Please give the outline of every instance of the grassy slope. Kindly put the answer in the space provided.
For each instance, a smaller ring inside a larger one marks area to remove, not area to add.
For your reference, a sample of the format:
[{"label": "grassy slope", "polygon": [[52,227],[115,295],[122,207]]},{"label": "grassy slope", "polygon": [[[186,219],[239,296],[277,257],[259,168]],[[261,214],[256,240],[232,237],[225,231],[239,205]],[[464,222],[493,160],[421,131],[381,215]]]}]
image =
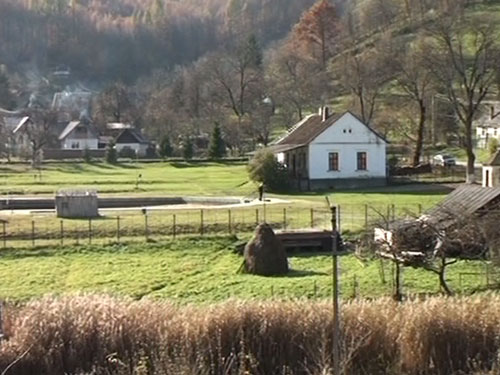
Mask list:
[{"label": "grassy slope", "polygon": [[[328,297],[331,293],[331,258],[324,254],[298,255],[290,257],[289,261],[293,271],[289,276],[269,278],[236,273],[243,259],[231,251],[234,239],[228,236],[209,239],[192,238],[159,244],[94,247],[74,247],[62,249],[2,251],[0,259],[0,298],[22,300],[52,293],[59,294],[82,292],[107,292],[133,296],[137,298],[147,295],[151,297],[172,299],[181,302],[211,302],[225,299],[231,296],[239,298],[263,298],[314,297],[316,284],[316,297]],[[350,298],[354,293],[354,278],[357,278],[359,296],[370,297],[391,294],[391,268],[389,264],[385,265],[386,285],[381,282],[380,261],[361,261],[353,256],[345,256],[340,259],[343,297]],[[421,270],[407,269],[404,275],[407,291],[417,293],[434,293],[439,290],[436,276]],[[458,272],[481,272],[485,266],[478,262],[461,262],[450,267],[449,278],[453,287],[458,288]],[[464,290],[469,291],[485,282],[478,276],[466,276],[463,281]]]}]

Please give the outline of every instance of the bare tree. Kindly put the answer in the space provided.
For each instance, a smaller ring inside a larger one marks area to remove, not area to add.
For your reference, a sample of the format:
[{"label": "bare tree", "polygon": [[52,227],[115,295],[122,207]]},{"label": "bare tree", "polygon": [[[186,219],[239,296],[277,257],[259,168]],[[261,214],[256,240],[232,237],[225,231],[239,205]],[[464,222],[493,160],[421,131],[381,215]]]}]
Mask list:
[{"label": "bare tree", "polygon": [[32,167],[38,166],[41,162],[43,157],[42,150],[46,146],[53,140],[54,136],[51,132],[51,126],[57,121],[57,115],[55,112],[42,109],[31,109],[29,115],[18,128],[15,135],[27,149],[31,161]]},{"label": "bare tree", "polygon": [[295,112],[296,119],[302,120],[304,116],[304,109],[319,106],[324,90],[327,79],[324,72],[312,61],[295,50],[291,43],[287,43],[271,55],[270,61],[266,74],[273,96],[283,108],[286,112]]},{"label": "bare tree", "polygon": [[251,44],[250,38],[245,45],[229,53],[218,53],[214,54],[207,59],[205,67],[209,77],[209,81],[212,86],[212,94],[219,99],[219,102],[222,107],[229,110],[232,115],[236,117],[236,128],[234,132],[236,136],[233,145],[235,149],[241,153],[242,143],[241,137],[244,123],[246,118],[252,111],[255,106],[260,104],[264,97],[262,81],[264,77],[259,61],[259,58]]},{"label": "bare tree", "polygon": [[399,266],[422,268],[437,275],[442,290],[448,295],[454,294],[446,281],[446,271],[449,266],[456,263],[460,259],[484,259],[489,250],[487,233],[483,230],[486,221],[491,220],[491,215],[479,216],[475,214],[466,214],[458,206],[455,210],[444,210],[434,217],[422,217],[418,219],[395,223],[389,231],[379,231],[376,240],[380,246],[378,250],[379,255],[394,262]]},{"label": "bare tree", "polygon": [[443,18],[441,22],[437,22],[427,31],[430,38],[427,43],[426,50],[428,66],[433,73],[433,77],[442,87],[460,123],[463,127],[464,137],[464,145],[467,156],[467,183],[475,183],[474,167],[475,159],[473,133],[473,122],[480,109],[481,104],[493,88],[500,58],[498,39],[498,32],[493,24],[481,18],[463,19],[452,15],[448,18]]},{"label": "bare tree", "polygon": [[[414,142],[415,146],[412,161],[412,166],[417,166],[420,162],[423,147],[426,121],[427,117],[427,105],[432,88],[432,75],[425,63],[425,55],[422,50],[420,43],[402,48],[396,52],[392,59],[395,70],[397,84],[402,90],[405,96],[412,103],[409,110],[413,113],[415,109],[417,113],[416,132],[409,138]],[[409,120],[413,123],[413,118]]]},{"label": "bare tree", "polygon": [[351,93],[356,104],[355,107],[364,123],[370,124],[374,116],[382,91],[384,84],[388,81],[389,77],[388,65],[386,61],[386,55],[380,52],[386,48],[381,47],[386,41],[385,39],[381,40],[378,45],[373,48],[359,51],[357,47],[357,42],[355,38],[351,36],[346,38],[347,43],[345,51],[342,55],[335,59],[332,70],[335,76],[340,82],[341,85]]}]

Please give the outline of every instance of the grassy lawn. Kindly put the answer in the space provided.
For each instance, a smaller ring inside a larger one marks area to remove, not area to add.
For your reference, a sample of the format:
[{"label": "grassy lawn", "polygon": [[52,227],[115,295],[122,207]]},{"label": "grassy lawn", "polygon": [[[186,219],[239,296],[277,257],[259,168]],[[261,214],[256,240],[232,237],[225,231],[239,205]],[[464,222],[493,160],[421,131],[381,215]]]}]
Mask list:
[{"label": "grassy lawn", "polygon": [[121,163],[117,165],[112,165],[100,162],[95,163],[55,163],[45,164],[41,170],[34,170],[25,164],[5,165],[0,169],[0,194],[46,194],[51,195],[60,188],[77,187],[95,187],[101,193],[116,194],[121,193],[179,195],[246,195],[256,189],[248,180],[244,163],[187,163],[183,162],[163,163]]},{"label": "grassy lawn", "polygon": [[[243,258],[232,252],[235,238],[231,237],[215,237],[210,239],[194,238],[154,244],[119,245],[55,248],[28,250],[5,250],[0,253],[0,298],[15,300],[24,300],[48,294],[62,294],[82,292],[100,292],[131,296],[138,298],[145,296],[154,298],[169,299],[182,303],[191,302],[212,302],[232,297],[244,299],[289,298],[328,298],[331,293],[331,257],[327,254],[300,254],[290,256],[289,262],[293,271],[287,277],[262,277],[237,273]],[[351,298],[355,295],[363,297],[374,297],[391,294],[391,265],[385,262],[383,273],[379,259],[364,261],[351,255],[340,257],[342,297]],[[485,284],[484,277],[477,275],[464,276],[460,288],[459,273],[484,272],[484,264],[479,262],[461,262],[449,268],[448,278],[452,287],[467,293]],[[422,270],[406,269],[404,273],[405,291],[409,293],[438,293],[438,282],[436,276]]]}]

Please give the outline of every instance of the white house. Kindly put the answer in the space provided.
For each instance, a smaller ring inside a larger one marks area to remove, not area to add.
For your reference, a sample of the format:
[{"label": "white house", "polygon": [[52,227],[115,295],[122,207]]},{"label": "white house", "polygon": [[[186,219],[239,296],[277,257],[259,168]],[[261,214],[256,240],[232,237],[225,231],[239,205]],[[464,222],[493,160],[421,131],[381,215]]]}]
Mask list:
[{"label": "white house", "polygon": [[482,148],[487,148],[489,140],[494,138],[500,141],[500,103],[491,102],[486,106],[486,110],[483,109],[481,116],[475,121],[476,129],[476,143],[477,147]]},{"label": "white house", "polygon": [[61,149],[74,149],[83,150],[85,149],[94,150],[98,149],[99,134],[96,128],[87,120],[83,120],[79,121],[70,121],[58,138],[61,145]]},{"label": "white house", "polygon": [[[111,136],[114,141],[116,150],[119,153],[128,149],[133,151],[137,156],[146,156],[148,148],[151,143],[144,137],[140,131],[129,124],[121,123],[108,123],[106,127],[106,135]],[[104,137],[100,138],[105,141]]]},{"label": "white house", "polygon": [[370,127],[350,112],[329,115],[327,107],[322,107],[318,114],[310,115],[292,127],[289,133],[271,148],[280,162],[286,165],[291,176],[298,185],[299,189],[318,189],[381,186],[386,184],[387,171],[386,164],[386,151],[387,141]]}]

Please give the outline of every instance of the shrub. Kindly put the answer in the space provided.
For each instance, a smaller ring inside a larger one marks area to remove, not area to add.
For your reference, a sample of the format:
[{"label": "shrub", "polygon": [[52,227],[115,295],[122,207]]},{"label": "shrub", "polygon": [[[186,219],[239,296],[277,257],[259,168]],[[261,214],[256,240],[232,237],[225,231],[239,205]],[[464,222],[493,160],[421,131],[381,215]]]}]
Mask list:
[{"label": "shrub", "polygon": [[216,121],[215,125],[210,143],[209,153],[209,157],[216,159],[221,158],[226,154],[225,144],[222,138],[222,136],[219,124]]},{"label": "shrub", "polygon": [[112,164],[116,164],[117,162],[118,157],[116,149],[115,144],[114,142],[110,142],[107,147],[106,149],[105,158],[107,163]]},{"label": "shrub", "polygon": [[90,163],[92,161],[92,157],[89,149],[87,148],[85,148],[83,152],[83,158],[86,163]]},{"label": "shrub", "polygon": [[280,163],[277,160],[273,153],[267,150],[258,150],[253,158],[249,163],[247,167],[250,179],[255,182],[264,184],[269,191],[283,191],[289,188],[289,182],[286,168]]},{"label": "shrub", "polygon": [[164,158],[172,156],[173,150],[172,146],[170,142],[170,138],[168,136],[164,136],[161,141],[160,146],[159,152],[160,156]]},{"label": "shrub", "polygon": [[489,155],[492,156],[497,152],[499,145],[498,139],[494,138],[490,138],[490,139],[488,142],[488,147]]},{"label": "shrub", "polygon": [[194,147],[192,141],[188,136],[184,141],[183,144],[182,149],[183,153],[183,157],[185,160],[189,160],[193,158],[194,154]]},{"label": "shrub", "polygon": [[125,147],[121,149],[118,155],[122,158],[136,159],[137,155],[136,150],[130,147]]}]

